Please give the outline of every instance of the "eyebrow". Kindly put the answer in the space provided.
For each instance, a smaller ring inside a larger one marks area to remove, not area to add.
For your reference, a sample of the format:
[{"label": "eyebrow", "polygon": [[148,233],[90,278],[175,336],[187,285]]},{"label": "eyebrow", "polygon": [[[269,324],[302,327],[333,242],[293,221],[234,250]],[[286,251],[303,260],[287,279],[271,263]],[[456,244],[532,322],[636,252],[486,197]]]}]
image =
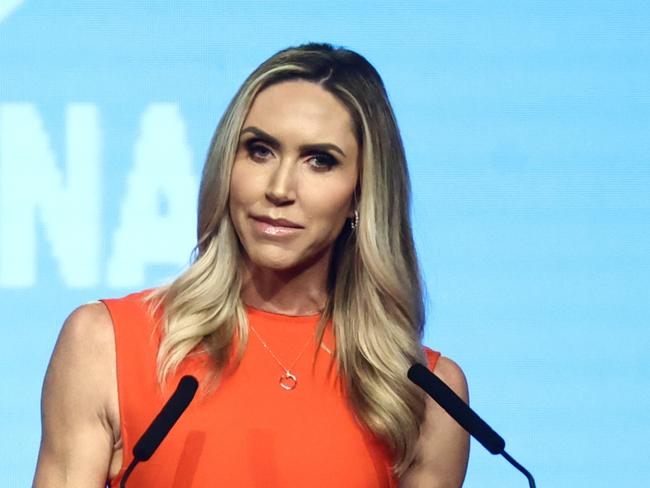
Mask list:
[{"label": "eyebrow", "polygon": [[[279,140],[255,126],[249,126],[241,131],[240,136],[245,133],[249,132],[264,140],[275,149],[281,149],[282,145]],[[345,153],[340,148],[334,144],[328,143],[319,143],[315,144],[305,144],[298,147],[301,152],[314,151],[323,151],[332,150],[338,152],[344,157],[346,157]]]}]

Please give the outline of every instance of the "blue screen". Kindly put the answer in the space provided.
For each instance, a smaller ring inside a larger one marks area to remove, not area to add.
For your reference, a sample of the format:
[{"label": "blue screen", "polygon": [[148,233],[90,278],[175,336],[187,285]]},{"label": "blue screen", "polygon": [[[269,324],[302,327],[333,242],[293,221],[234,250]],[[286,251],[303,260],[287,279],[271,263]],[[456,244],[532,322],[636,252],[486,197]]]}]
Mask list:
[{"label": "blue screen", "polygon": [[[312,40],[352,48],[366,57],[382,75],[404,140],[412,183],[414,234],[427,289],[426,344],[459,362],[469,381],[471,405],[507,442],[506,449],[535,475],[539,487],[644,486],[650,478],[650,58],[650,3],[643,1],[428,1],[328,2],[202,1],[65,1],[0,0],[0,282],[2,397],[0,416],[0,486],[23,487],[31,483],[40,441],[39,402],[43,377],[61,325],[71,310],[90,300],[119,296],[167,281],[187,265],[194,242],[198,180],[210,139],[224,108],[249,73],[278,50]],[[526,486],[523,476],[473,442],[466,488]]]}]

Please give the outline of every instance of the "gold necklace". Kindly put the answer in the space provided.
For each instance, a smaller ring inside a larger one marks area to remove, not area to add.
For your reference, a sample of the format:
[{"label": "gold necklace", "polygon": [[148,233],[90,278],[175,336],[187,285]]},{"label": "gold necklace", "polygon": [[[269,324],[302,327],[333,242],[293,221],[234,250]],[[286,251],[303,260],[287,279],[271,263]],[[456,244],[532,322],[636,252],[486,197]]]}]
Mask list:
[{"label": "gold necklace", "polygon": [[279,380],[279,383],[282,388],[288,391],[293,390],[297,385],[297,377],[290,371],[300,358],[315,335],[315,333],[310,337],[303,347],[299,355],[293,362],[289,368],[285,367],[261,337],[254,327],[251,324],[250,327],[263,345],[284,371]]}]

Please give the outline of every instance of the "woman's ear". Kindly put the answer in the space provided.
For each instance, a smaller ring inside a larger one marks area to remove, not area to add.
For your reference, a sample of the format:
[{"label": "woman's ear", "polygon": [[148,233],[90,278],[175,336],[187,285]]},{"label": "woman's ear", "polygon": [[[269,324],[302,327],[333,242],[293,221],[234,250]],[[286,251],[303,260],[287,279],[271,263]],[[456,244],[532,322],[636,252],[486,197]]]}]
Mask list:
[{"label": "woman's ear", "polygon": [[360,192],[359,184],[358,183],[352,195],[352,200],[351,198],[350,207],[347,216],[348,219],[354,219],[354,214],[358,209],[359,196]]}]

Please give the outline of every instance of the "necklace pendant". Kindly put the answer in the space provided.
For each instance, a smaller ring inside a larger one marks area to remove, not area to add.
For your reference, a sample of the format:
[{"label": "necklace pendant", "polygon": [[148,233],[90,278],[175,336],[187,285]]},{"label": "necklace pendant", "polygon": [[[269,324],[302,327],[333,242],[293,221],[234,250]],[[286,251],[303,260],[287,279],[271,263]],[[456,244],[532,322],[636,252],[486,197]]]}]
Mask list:
[{"label": "necklace pendant", "polygon": [[279,385],[284,389],[289,391],[294,389],[297,385],[297,377],[288,371],[286,371],[280,378]]}]

